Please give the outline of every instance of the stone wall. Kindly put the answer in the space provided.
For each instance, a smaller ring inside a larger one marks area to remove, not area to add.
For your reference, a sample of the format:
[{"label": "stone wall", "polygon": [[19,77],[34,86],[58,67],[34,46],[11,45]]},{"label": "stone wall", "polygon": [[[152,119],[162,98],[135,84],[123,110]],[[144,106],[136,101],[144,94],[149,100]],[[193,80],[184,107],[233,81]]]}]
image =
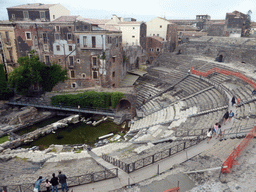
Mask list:
[{"label": "stone wall", "polygon": [[256,42],[254,39],[250,38],[240,38],[220,37],[203,37],[205,38],[191,39],[190,39],[188,43],[179,46],[177,50],[181,50],[182,54],[185,54],[190,55],[188,54],[196,55],[212,57],[214,60],[219,61],[221,56],[222,58],[223,56],[222,62],[229,63],[229,62],[240,63],[249,63],[255,65],[256,53]]}]

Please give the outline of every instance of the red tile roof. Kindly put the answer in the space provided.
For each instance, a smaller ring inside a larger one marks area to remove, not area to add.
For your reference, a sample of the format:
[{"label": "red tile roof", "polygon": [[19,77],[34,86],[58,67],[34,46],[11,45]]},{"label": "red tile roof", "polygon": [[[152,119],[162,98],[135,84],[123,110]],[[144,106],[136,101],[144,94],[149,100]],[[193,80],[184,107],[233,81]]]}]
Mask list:
[{"label": "red tile roof", "polygon": [[57,5],[55,4],[46,4],[36,3],[32,3],[30,4],[26,4],[10,7],[6,9],[49,9],[51,7]]}]

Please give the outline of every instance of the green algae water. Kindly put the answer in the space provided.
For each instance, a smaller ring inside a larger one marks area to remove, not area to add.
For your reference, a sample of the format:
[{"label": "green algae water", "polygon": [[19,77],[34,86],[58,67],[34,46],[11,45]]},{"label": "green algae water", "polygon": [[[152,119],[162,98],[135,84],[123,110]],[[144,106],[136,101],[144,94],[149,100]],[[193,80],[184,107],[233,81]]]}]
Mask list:
[{"label": "green algae water", "polygon": [[42,149],[49,147],[49,145],[54,144],[58,144],[62,145],[67,144],[87,144],[92,145],[96,142],[98,141],[98,137],[111,133],[116,133],[125,130],[121,128],[121,125],[117,125],[111,121],[106,121],[104,122],[103,122],[97,126],[88,125],[82,122],[80,122],[76,124],[69,124],[68,127],[58,129],[55,132],[40,138],[36,140],[31,143],[21,146],[26,148],[28,147],[39,146],[41,150]]},{"label": "green algae water", "polygon": [[16,134],[21,136],[22,135],[33,131],[39,128],[41,128],[53,123],[66,117],[60,116],[55,116],[53,117],[52,117],[48,119],[42,121],[35,124],[22,129],[15,132]]}]

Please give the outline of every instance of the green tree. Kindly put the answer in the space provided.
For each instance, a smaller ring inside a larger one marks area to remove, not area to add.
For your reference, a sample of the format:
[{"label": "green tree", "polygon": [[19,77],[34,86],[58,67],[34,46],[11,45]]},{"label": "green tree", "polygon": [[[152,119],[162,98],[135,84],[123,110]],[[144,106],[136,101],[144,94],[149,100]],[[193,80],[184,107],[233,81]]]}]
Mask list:
[{"label": "green tree", "polygon": [[5,75],[4,68],[3,64],[0,64],[0,100],[5,100],[9,99],[9,97],[13,96],[12,91],[8,88],[7,83],[6,77]]},{"label": "green tree", "polygon": [[25,56],[27,57],[21,57],[18,59],[19,67],[18,67],[12,72],[9,75],[8,81],[11,87],[16,89],[17,92],[23,95],[29,95],[31,88],[32,84],[39,84],[42,88],[43,91],[51,91],[54,86],[60,81],[63,81],[67,79],[67,71],[61,69],[61,66],[56,66],[58,65],[54,64],[51,66],[47,66],[39,60],[39,56],[35,55],[34,51],[31,51],[31,57]]}]

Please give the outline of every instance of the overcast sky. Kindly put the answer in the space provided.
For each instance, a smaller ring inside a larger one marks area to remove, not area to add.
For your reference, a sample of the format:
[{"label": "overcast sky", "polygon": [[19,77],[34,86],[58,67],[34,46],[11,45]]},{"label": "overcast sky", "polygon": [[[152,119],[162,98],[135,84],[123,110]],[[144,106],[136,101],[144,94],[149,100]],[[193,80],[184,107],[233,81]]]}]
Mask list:
[{"label": "overcast sky", "polygon": [[252,11],[252,20],[255,21],[256,19],[256,0],[184,0],[128,0],[124,1],[120,0],[54,0],[0,0],[0,20],[8,20],[7,12],[6,8],[18,5],[30,3],[35,3],[54,4],[61,3],[65,7],[70,10],[71,15],[79,15],[86,18],[109,19],[111,18],[112,14],[123,17],[133,17],[139,20],[143,21],[147,21],[157,16],[163,17],[164,16],[168,19],[195,19],[196,15],[205,14],[210,15],[212,19],[225,19],[226,12],[231,12],[235,10],[246,13],[250,10]]}]

